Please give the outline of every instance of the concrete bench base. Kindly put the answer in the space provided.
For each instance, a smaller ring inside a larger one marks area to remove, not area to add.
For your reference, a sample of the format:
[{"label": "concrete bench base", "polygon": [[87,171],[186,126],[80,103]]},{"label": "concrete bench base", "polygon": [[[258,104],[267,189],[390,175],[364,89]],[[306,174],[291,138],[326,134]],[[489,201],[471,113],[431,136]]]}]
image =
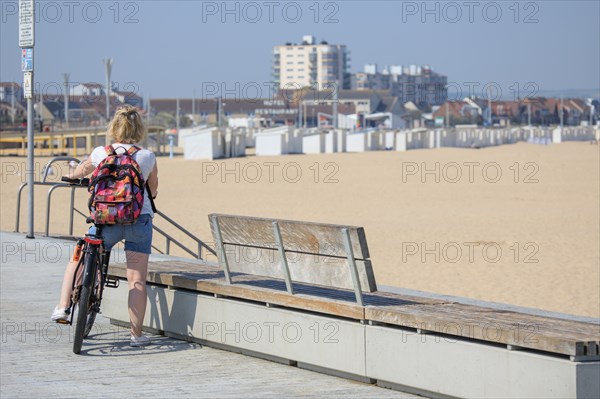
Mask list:
[{"label": "concrete bench base", "polygon": [[[575,362],[563,357],[528,351],[509,350],[505,346],[488,344],[432,334],[419,334],[415,331],[395,327],[363,324],[357,321],[327,316],[280,307],[269,307],[265,304],[170,288],[156,285],[148,285],[148,305],[144,324],[147,328],[173,337],[300,367],[405,391],[439,397],[443,396],[473,398],[497,397],[510,398],[542,397],[547,398],[594,398],[600,396],[600,362]],[[102,313],[116,323],[127,323],[127,285],[124,281],[119,288],[109,290],[103,302]]]},{"label": "concrete bench base", "polygon": [[[365,326],[357,322],[331,318],[243,301],[173,290],[165,287],[148,286],[148,304],[144,326],[160,331],[199,340],[208,345],[218,344],[237,348],[241,351],[251,351],[267,355],[322,367],[359,376],[365,376],[365,350],[364,346]],[[127,321],[127,285],[123,282],[118,288],[110,291],[103,300],[102,309],[103,315],[111,319]]]}]

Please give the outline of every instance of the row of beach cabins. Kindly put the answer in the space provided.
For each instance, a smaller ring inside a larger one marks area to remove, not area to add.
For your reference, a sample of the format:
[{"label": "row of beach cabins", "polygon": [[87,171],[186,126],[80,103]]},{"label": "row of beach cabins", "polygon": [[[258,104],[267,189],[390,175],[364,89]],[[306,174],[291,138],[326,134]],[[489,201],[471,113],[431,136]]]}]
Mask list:
[{"label": "row of beach cabins", "polygon": [[445,147],[468,148],[480,148],[522,142],[547,145],[564,141],[583,141],[598,142],[600,138],[600,126],[558,127],[554,128],[542,127],[488,128],[473,126],[446,129],[379,130],[375,129],[353,132],[343,129],[301,129],[290,126],[281,126],[268,129],[240,128],[219,128],[213,127],[180,129],[178,146],[183,148],[184,158],[189,160],[200,159],[211,160],[215,159],[245,156],[247,148],[254,148],[255,156],[273,156],[289,154],[307,154],[378,151],[402,151]]}]

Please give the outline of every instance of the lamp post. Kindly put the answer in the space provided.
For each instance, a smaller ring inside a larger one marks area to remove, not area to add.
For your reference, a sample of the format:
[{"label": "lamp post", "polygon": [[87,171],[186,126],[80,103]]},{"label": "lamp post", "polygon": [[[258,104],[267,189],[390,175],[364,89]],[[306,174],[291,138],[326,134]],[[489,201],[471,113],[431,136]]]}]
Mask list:
[{"label": "lamp post", "polygon": [[111,78],[111,74],[113,61],[112,57],[107,59],[103,59],[103,63],[105,64],[106,89],[105,94],[106,92],[106,117],[107,123],[110,119],[110,98],[111,84],[110,86]]},{"label": "lamp post", "polygon": [[69,116],[68,118],[69,112],[69,78],[70,74],[68,73],[63,73],[65,91],[64,92],[64,104],[65,124],[68,129],[69,127]]},{"label": "lamp post", "polygon": [[196,91],[194,87],[193,91],[192,102],[192,125],[195,125],[195,105]]},{"label": "lamp post", "polygon": [[338,81],[335,81],[333,89],[333,93],[332,100],[333,101],[332,108],[333,119],[332,124],[334,129],[337,129],[338,125]]},{"label": "lamp post", "polygon": [[560,106],[561,110],[560,111],[560,124],[561,130],[562,130],[564,122],[563,120],[564,116],[564,109],[563,98],[561,94],[560,102]]},{"label": "lamp post", "polygon": [[17,87],[16,83],[13,82],[11,88],[11,118],[13,126],[15,122],[15,107],[16,85]]}]

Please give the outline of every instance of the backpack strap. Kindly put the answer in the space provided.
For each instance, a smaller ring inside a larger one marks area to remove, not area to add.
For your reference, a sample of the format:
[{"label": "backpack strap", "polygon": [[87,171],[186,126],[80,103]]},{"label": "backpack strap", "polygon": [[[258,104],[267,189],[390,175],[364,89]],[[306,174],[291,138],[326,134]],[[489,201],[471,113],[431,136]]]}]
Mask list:
[{"label": "backpack strap", "polygon": [[109,156],[112,155],[116,155],[116,150],[112,145],[108,145],[104,147],[104,148],[106,152]]},{"label": "backpack strap", "polygon": [[142,149],[134,145],[127,150],[127,153],[131,156],[132,156],[137,152],[141,150]]},{"label": "backpack strap", "polygon": [[107,147],[111,147],[112,151],[112,154],[110,152],[109,155],[118,155],[116,151],[117,149],[121,148],[125,151],[121,154],[125,154],[131,156],[132,156],[142,148],[140,148],[134,145],[127,149],[123,146],[117,146],[116,148],[111,145]]},{"label": "backpack strap", "polygon": [[148,195],[148,197],[150,200],[152,211],[157,214],[157,210],[154,201],[153,195],[151,191],[147,181],[146,182],[145,187],[147,191]]}]

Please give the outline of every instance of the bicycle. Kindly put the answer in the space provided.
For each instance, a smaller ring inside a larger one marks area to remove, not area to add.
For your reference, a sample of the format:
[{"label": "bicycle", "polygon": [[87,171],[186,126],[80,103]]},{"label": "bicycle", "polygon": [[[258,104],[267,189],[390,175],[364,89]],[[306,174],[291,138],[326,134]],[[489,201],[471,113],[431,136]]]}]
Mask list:
[{"label": "bicycle", "polygon": [[[78,240],[74,254],[73,260],[78,262],[74,272],[71,299],[65,313],[70,314],[70,319],[64,323],[72,325],[75,312],[75,305],[78,308],[74,338],[73,351],[76,355],[80,353],[84,338],[88,337],[100,308],[104,287],[117,288],[120,280],[108,278],[108,268],[110,257],[110,251],[105,251],[102,235],[102,225],[95,225],[96,229],[95,234],[87,234]],[[72,185],[89,186],[89,178],[73,179],[62,176],[61,180]],[[88,217],[85,222],[93,223],[92,219]]]}]

